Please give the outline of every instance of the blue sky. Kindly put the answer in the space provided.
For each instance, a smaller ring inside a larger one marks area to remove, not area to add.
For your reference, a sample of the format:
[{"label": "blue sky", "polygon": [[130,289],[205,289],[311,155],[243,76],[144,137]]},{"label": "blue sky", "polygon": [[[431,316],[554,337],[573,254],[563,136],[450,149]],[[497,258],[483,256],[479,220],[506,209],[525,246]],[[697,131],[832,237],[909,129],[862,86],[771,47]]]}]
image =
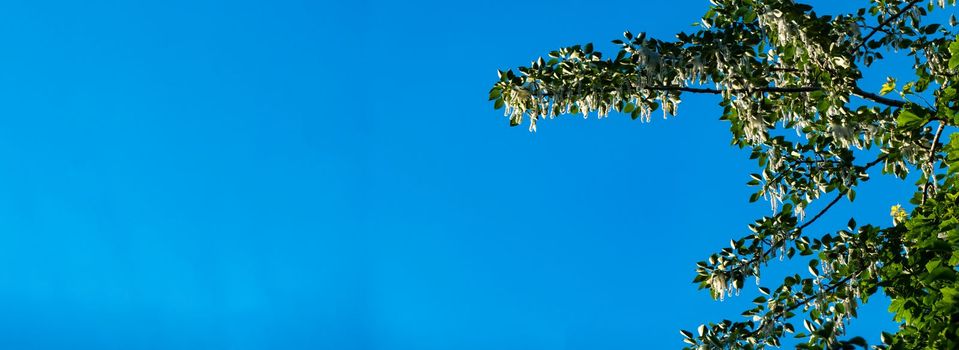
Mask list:
[{"label": "blue sky", "polygon": [[[737,316],[751,297],[717,302],[691,284],[695,263],[744,233],[746,224],[770,210],[764,203],[748,204],[750,163],[746,153],[728,146],[730,136],[712,97],[686,97],[679,117],[643,124],[618,115],[602,120],[567,117],[541,123],[537,134],[506,126],[508,121],[485,100],[496,70],[525,64],[554,48],[593,40],[603,50],[626,29],[665,38],[688,27],[706,10],[707,1],[679,0],[666,3],[571,1],[529,2],[373,2],[247,1],[81,2],[7,1],[0,5],[0,36],[5,48],[0,60],[0,188],[0,348],[21,349],[609,349],[681,347],[678,329]],[[911,187],[879,177],[861,187],[855,207],[844,202],[813,227],[824,232],[844,224],[855,210],[859,222],[888,223],[889,207],[908,198]],[[891,325],[882,299],[864,309],[853,330],[872,339]],[[883,77],[870,77],[876,91]]]}]

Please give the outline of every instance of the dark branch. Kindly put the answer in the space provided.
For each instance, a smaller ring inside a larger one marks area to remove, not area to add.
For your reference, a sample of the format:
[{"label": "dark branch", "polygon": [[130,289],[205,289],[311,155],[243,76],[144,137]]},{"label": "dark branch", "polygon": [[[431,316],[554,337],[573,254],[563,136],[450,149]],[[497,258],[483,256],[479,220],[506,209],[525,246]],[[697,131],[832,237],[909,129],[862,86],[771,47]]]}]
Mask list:
[{"label": "dark branch", "polygon": [[[857,271],[856,273],[852,274],[841,279],[833,283],[826,287],[823,291],[825,292],[829,292],[835,289],[844,284],[860,273],[862,271]],[[785,310],[787,312],[793,311],[807,304],[819,296],[814,294],[802,300],[798,303],[790,307]]]},{"label": "dark branch", "polygon": [[[824,215],[829,210],[843,197],[847,194],[850,189],[848,188],[843,190],[811,219],[803,224],[795,228],[792,232],[798,232],[811,225]],[[755,256],[745,263],[733,269],[734,270],[740,270],[767,258],[775,251],[776,247],[770,247],[770,249],[765,251],[761,254]],[[859,171],[865,171],[882,162],[886,159],[887,155],[883,154],[878,157],[874,160],[858,168]]]},{"label": "dark branch", "polygon": [[872,37],[884,27],[904,14],[911,8],[924,0],[912,0],[910,2],[894,15],[881,22],[868,33],[857,46],[853,50],[854,53],[859,51],[868,41]]},{"label": "dark branch", "polygon": [[[793,311],[808,304],[810,302],[820,296],[816,294],[813,294],[799,301],[799,302],[792,306],[779,313],[778,316],[785,318],[785,314]],[[854,277],[861,273],[865,269],[862,269],[852,274],[834,282],[821,291],[826,292],[830,292],[834,290],[840,286],[850,281]],[[756,334],[754,330],[753,334]]]},{"label": "dark branch", "polygon": [[720,94],[726,91],[731,93],[756,92],[787,93],[797,93],[817,91],[822,88],[816,87],[759,87],[743,89],[738,89],[726,90],[706,88],[695,88],[680,86],[650,86],[646,89],[662,91],[679,91],[695,93]]},{"label": "dark branch", "polygon": [[[657,91],[677,91],[693,93],[710,94],[721,94],[725,92],[734,93],[765,92],[763,93],[796,93],[811,92],[821,90],[819,87],[775,87],[771,86],[761,87],[754,87],[742,89],[732,89],[728,90],[708,88],[700,88],[674,85],[658,86],[646,86],[641,89]],[[555,94],[545,93],[535,94],[541,96],[552,96]]]},{"label": "dark branch", "polygon": [[862,25],[863,28],[871,29],[874,30],[885,33],[885,34],[892,35],[893,33],[884,28],[876,26]]},{"label": "dark branch", "polygon": [[[822,89],[816,86],[802,87],[756,87],[752,88],[727,90],[708,88],[699,88],[683,86],[647,86],[645,89],[657,91],[678,91],[694,93],[713,94],[721,94],[725,91],[732,93],[756,92],[775,93],[800,93],[818,91]],[[859,97],[879,103],[900,108],[905,106],[906,102],[888,98],[872,93],[867,92],[854,85],[852,94]]]},{"label": "dark branch", "polygon": [[[822,216],[844,196],[847,194],[850,189],[848,188],[839,193],[837,197],[832,200],[829,204],[821,210],[811,219],[802,225],[799,226],[795,229],[798,231],[804,229],[812,224]],[[865,171],[878,164],[885,160],[886,156],[887,155],[883,154],[876,159],[866,164],[859,169],[861,171]]]},{"label": "dark branch", "polygon": [[[808,221],[801,225],[796,228],[796,232],[797,231],[801,230],[811,225],[815,222],[827,212],[833,206],[843,197],[847,194],[850,189],[848,188],[839,193],[836,198],[835,198],[822,209],[812,218]],[[886,155],[881,155],[874,160],[861,167],[860,171],[865,171],[879,163],[885,160]]]},{"label": "dark branch", "polygon": [[905,106],[906,102],[901,101],[888,98],[873,93],[867,92],[863,90],[857,86],[854,86],[852,94],[859,97],[879,103],[894,107],[901,108]]},{"label": "dark branch", "polygon": [[[728,91],[732,93],[753,92],[797,93],[808,92],[821,90],[821,87],[787,87],[783,88],[773,87],[759,87],[755,88],[730,90]],[[905,106],[906,102],[888,98],[873,93],[867,92],[854,85],[852,94],[859,97],[879,103],[898,108]],[[707,88],[696,88],[677,86],[652,86],[647,88],[651,90],[670,91],[680,91],[696,93],[721,94],[724,90]]]},{"label": "dark branch", "polygon": [[847,194],[848,190],[849,189],[842,191],[831,201],[811,219],[803,224],[797,227],[795,231],[799,231],[811,225],[826,213],[833,206]]}]

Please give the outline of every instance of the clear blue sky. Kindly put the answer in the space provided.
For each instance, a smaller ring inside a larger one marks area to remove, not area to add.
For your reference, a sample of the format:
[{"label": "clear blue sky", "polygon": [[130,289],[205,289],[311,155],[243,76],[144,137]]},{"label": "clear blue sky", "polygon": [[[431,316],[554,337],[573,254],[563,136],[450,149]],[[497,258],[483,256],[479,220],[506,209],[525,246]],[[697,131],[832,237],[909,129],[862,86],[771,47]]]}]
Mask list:
[{"label": "clear blue sky", "polygon": [[[677,118],[643,124],[618,115],[602,120],[568,117],[542,123],[535,135],[514,127],[485,100],[496,69],[525,64],[556,47],[590,41],[607,50],[624,29],[664,37],[689,27],[705,11],[707,0],[656,2],[547,1],[512,3],[485,1],[387,2],[243,1],[8,1],[0,5],[0,280],[0,349],[653,349],[681,347],[679,329],[738,315],[749,298],[716,303],[692,285],[694,263],[745,233],[745,224],[769,211],[766,204],[748,205],[748,175],[754,166],[745,153],[728,146],[730,137],[712,97],[687,97]],[[814,227],[825,232],[846,221],[854,209],[860,222],[888,223],[889,207],[908,198],[912,188],[879,178],[864,185],[854,207],[844,203]],[[881,299],[865,310],[854,328],[873,339],[890,323]]]}]

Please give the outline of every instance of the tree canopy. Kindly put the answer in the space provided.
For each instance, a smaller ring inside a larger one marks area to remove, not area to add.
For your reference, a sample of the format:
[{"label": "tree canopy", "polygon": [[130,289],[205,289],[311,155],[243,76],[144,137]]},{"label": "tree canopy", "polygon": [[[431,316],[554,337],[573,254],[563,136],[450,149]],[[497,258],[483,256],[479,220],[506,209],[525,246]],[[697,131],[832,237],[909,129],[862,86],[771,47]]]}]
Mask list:
[{"label": "tree canopy", "polygon": [[[504,109],[511,126],[527,121],[532,132],[540,120],[567,114],[607,116],[616,111],[647,122],[658,109],[665,116],[675,115],[684,93],[720,95],[721,119],[729,122],[733,145],[746,149],[759,168],[747,185],[757,188],[750,201],[767,200],[773,212],[755,221],[727,247],[698,262],[693,282],[719,300],[736,293],[754,278],[761,294],[737,321],[725,320],[704,324],[693,331],[680,331],[689,349],[756,349],[780,345],[785,337],[800,339],[800,348],[866,348],[865,338],[846,334],[845,328],[857,315],[857,308],[879,292],[891,298],[890,312],[900,325],[896,334],[882,333],[880,349],[959,349],[959,138],[950,137],[959,121],[959,53],[955,17],[936,10],[954,8],[956,0],[863,0],[863,9],[840,15],[818,15],[812,6],[788,0],[714,0],[693,31],[664,40],[626,31],[621,39],[611,41],[620,48],[613,55],[602,55],[591,43],[561,48],[515,70],[501,71],[488,96],[496,109]],[[907,208],[894,206],[889,226],[858,225],[854,219],[827,235],[811,236],[804,231],[842,200],[855,201],[857,186],[870,178],[870,171],[904,179],[911,173],[921,174]],[[909,56],[911,74],[891,76],[880,86],[859,86],[870,66],[891,55]],[[758,280],[768,263],[783,259],[809,259],[808,268],[773,284]],[[814,202],[819,210],[806,212]]]}]

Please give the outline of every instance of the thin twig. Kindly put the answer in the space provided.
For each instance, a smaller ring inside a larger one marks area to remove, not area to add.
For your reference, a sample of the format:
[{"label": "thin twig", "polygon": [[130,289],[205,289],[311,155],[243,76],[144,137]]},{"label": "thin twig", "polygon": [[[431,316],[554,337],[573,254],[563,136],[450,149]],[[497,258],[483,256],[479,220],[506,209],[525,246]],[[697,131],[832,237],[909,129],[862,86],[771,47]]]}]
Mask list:
[{"label": "thin twig", "polygon": [[[835,198],[816,214],[813,218],[801,225],[796,227],[792,232],[797,232],[811,225],[820,218],[843,197],[847,194],[850,189],[848,188],[839,193]],[[731,271],[743,269],[766,258],[775,251],[775,247],[770,247],[770,249],[763,252],[762,254],[756,255],[751,259],[745,263],[740,265],[732,270]],[[886,159],[887,155],[883,154],[878,157],[874,160],[858,168],[861,171],[865,171],[882,162]]]},{"label": "thin twig", "polygon": [[878,26],[874,27],[871,32],[866,35],[858,45],[854,48],[853,53],[857,52],[867,43],[870,38],[878,32],[884,27],[904,14],[912,7],[923,1],[924,0],[912,0],[897,13],[894,15],[879,23]]},{"label": "thin twig", "polygon": [[[843,197],[847,194],[850,189],[848,188],[839,193],[837,197],[832,200],[829,204],[821,210],[811,219],[802,225],[798,226],[796,230],[801,230],[807,227],[813,223],[826,213],[830,208],[834,205]],[[868,163],[861,167],[861,171],[865,171],[886,159],[885,153],[876,159]]]},{"label": "thin twig", "polygon": [[937,181],[935,171],[935,158],[934,158],[937,146],[942,133],[946,124],[945,122],[941,121],[939,125],[932,141],[928,154],[928,162],[930,169],[930,174],[931,178],[927,180],[923,187],[923,194],[921,202],[921,206],[925,204],[928,194],[928,190],[931,182],[933,188],[933,192],[937,191]]},{"label": "thin twig", "polygon": [[885,29],[880,27],[876,27],[863,24],[861,27],[869,29],[871,29],[879,31],[889,35],[892,35],[895,34]]},{"label": "thin twig", "polygon": [[[829,292],[835,289],[844,284],[863,271],[857,271],[856,273],[852,274],[841,279],[831,284],[822,291],[824,292]],[[798,303],[787,309],[784,311],[788,312],[792,311],[807,304],[811,301],[820,296],[816,295],[811,295]]]},{"label": "thin twig", "polygon": [[801,230],[807,227],[813,223],[826,213],[826,212],[847,194],[848,190],[849,189],[842,191],[820,211],[811,219],[803,224],[797,227],[796,230],[797,231]]}]

